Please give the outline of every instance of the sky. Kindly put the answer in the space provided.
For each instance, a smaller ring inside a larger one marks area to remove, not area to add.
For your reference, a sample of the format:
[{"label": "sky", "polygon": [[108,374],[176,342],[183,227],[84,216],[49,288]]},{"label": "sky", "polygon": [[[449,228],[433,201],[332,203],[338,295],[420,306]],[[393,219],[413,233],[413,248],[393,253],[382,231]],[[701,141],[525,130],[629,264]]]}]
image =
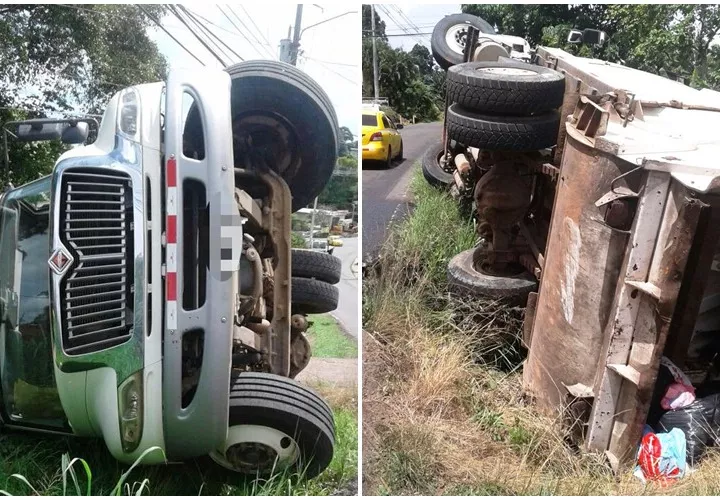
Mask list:
[{"label": "sky", "polygon": [[[418,27],[421,33],[431,33],[435,24],[446,15],[460,13],[461,11],[460,4],[440,4],[420,5],[413,3],[399,3],[392,6],[386,4],[376,6],[378,15],[386,24],[386,34],[404,33],[399,24],[411,31],[406,21],[395,8],[399,9],[412,23]],[[421,43],[430,49],[430,35],[405,36],[389,36],[388,40],[391,46],[409,51],[417,43]]]},{"label": "sky", "polygon": [[[359,4],[306,4],[303,9],[302,26],[308,28],[301,36],[298,66],[316,81],[328,94],[338,116],[339,125],[348,127],[354,134],[358,133],[358,121],[357,104],[360,100],[360,86],[361,78],[360,59],[361,45]],[[229,9],[226,4],[185,4],[186,9],[207,19],[218,26],[209,26],[211,30],[245,60],[278,58],[280,39],[288,37],[288,28],[295,23],[296,4],[273,4],[265,6],[260,2],[244,4],[231,4]],[[204,67],[159,28],[149,28],[148,33],[168,62],[169,66],[200,70]],[[161,20],[162,24],[183,44],[209,67],[222,68],[220,64],[174,15],[168,15]],[[354,12],[314,27],[310,26],[321,21],[348,12]],[[238,33],[238,28],[246,35],[247,39]],[[224,15],[223,10],[235,25]],[[238,16],[245,26],[232,13]]]}]

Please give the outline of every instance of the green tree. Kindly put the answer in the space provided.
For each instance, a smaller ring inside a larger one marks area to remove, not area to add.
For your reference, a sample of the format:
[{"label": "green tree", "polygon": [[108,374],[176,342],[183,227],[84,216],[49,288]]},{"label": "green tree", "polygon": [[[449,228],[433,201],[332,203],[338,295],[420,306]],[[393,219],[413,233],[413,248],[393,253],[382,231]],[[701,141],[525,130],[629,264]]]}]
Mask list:
[{"label": "green tree", "polygon": [[[537,5],[515,4],[469,4],[462,6],[463,11],[477,15],[497,26],[499,32],[525,37],[532,46],[540,44],[553,47],[560,47],[574,54],[596,57],[624,64],[628,66],[684,81],[692,86],[718,88],[720,73],[720,53],[711,47],[712,42],[720,33],[720,8],[715,4],[583,4],[563,5],[545,4]],[[569,29],[595,28],[606,31],[610,41],[602,48],[570,45],[565,42]]]},{"label": "green tree", "polygon": [[318,203],[324,205],[330,205],[342,209],[348,209],[352,208],[352,203],[358,199],[358,165],[356,156],[344,156],[339,158],[334,174],[318,198]]},{"label": "green tree", "polygon": [[[366,4],[362,5],[362,38],[371,38],[372,32],[371,6]],[[386,26],[384,21],[381,20],[376,9],[375,14],[375,34],[380,40],[387,41],[387,37],[385,31]]]},{"label": "green tree", "polygon": [[[112,5],[84,4],[80,6],[53,4],[8,4],[0,6],[0,117],[0,124],[12,120],[63,114],[81,115],[88,113],[101,114],[108,99],[114,92],[131,85],[164,79],[166,72],[166,62],[146,33],[146,29],[152,21],[135,5]],[[47,143],[26,144],[12,143],[9,153],[13,164],[13,181],[18,184],[49,173],[63,145]],[[160,5],[147,5],[143,8],[158,19],[166,9]]]}]

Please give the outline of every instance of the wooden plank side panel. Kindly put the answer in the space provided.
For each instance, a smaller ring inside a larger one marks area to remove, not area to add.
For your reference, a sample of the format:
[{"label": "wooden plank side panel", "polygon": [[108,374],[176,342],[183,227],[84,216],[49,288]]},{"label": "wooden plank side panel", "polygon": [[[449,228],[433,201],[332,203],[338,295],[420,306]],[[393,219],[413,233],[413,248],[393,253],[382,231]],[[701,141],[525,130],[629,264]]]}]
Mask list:
[{"label": "wooden plank side panel", "polygon": [[[679,292],[684,279],[691,248],[696,237],[703,238],[703,234],[697,232],[703,211],[708,206],[696,199],[691,198],[689,191],[678,183],[672,183],[673,203],[668,203],[665,212],[666,220],[675,220],[666,231],[660,231],[663,237],[657,244],[658,253],[653,258],[652,272],[657,285],[662,291],[662,296],[655,309],[638,318],[636,329],[641,343],[631,351],[630,364],[638,369],[640,375],[637,389],[633,384],[623,383],[617,414],[622,415],[616,422],[608,450],[623,462],[632,458],[640,440],[649,409],[662,355],[678,300]],[[654,345],[648,343],[648,338],[654,330],[656,337]]]},{"label": "wooden plank side panel", "polygon": [[[645,294],[625,284],[621,284],[612,307],[613,312],[605,336],[604,355],[607,361],[598,363],[594,392],[596,396],[589,422],[585,448],[592,451],[603,451],[607,450],[611,435],[622,384],[622,379],[615,373],[610,373],[606,368],[608,364],[627,365],[638,310]],[[646,174],[645,183],[641,193],[624,264],[624,281],[646,281],[655,247],[670,186],[671,175],[665,173],[651,171]]]}]

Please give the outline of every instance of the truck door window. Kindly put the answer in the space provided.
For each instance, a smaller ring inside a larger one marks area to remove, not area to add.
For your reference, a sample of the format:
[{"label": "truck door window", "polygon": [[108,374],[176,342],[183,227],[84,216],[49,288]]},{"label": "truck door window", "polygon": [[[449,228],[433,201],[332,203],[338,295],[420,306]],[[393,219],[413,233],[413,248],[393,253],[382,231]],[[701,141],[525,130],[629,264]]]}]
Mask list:
[{"label": "truck door window", "polygon": [[199,108],[195,100],[188,92],[183,93],[183,115],[184,119],[183,136],[183,155],[188,158],[200,160],[205,159],[204,128]]},{"label": "truck door window", "polygon": [[56,391],[53,367],[50,322],[49,273],[47,261],[50,253],[49,210],[49,198],[50,182],[47,178],[9,194],[0,212],[0,261],[0,292],[2,308],[0,320],[0,377],[5,408],[11,419],[54,425],[62,421],[64,414]]}]

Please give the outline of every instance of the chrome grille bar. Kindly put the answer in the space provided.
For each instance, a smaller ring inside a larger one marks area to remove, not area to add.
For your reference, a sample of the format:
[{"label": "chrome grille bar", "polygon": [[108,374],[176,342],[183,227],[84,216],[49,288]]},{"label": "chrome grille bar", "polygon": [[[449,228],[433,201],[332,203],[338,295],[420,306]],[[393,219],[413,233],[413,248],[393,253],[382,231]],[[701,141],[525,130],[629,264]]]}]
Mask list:
[{"label": "chrome grille bar", "polygon": [[132,287],[132,241],[133,215],[132,188],[129,176],[123,173],[91,169],[74,169],[63,172],[60,239],[73,254],[74,260],[71,268],[61,283],[63,338],[63,348],[67,354],[86,354],[118,345],[130,339],[132,335],[133,312]]}]

